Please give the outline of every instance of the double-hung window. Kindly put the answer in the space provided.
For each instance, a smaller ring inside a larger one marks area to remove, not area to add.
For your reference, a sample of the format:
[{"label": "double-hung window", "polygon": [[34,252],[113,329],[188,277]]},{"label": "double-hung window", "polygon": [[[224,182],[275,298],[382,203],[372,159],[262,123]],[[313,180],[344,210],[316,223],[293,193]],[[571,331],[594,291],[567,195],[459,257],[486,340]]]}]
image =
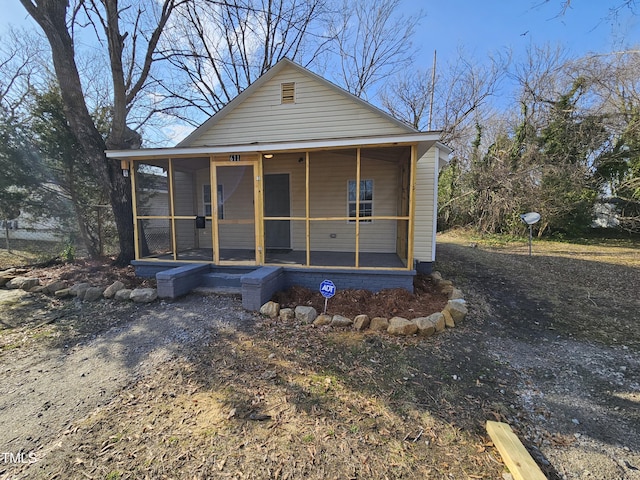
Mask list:
[{"label": "double-hung window", "polygon": [[[366,180],[360,180],[359,213],[360,221],[368,223],[372,222],[372,220],[366,218],[373,216],[373,179],[368,179]],[[357,197],[356,180],[348,180],[348,215],[351,219],[356,217],[356,210],[358,202],[356,200]]]},{"label": "double-hung window", "polygon": [[[212,215],[211,192],[211,187],[208,183],[203,186],[203,193],[204,215],[208,217]],[[218,219],[224,219],[223,192],[223,188],[222,184],[217,186],[218,204]]]}]

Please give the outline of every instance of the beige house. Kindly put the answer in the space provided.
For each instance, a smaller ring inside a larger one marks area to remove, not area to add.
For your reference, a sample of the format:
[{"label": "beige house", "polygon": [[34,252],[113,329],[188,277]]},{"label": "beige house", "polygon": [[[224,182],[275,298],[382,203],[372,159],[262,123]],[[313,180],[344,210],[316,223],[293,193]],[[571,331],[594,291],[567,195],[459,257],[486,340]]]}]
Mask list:
[{"label": "beige house", "polygon": [[[120,160],[132,180],[137,268],[158,270],[192,263],[255,269],[262,266],[280,266],[297,278],[313,278],[312,271],[328,277],[333,270],[356,280],[369,273],[399,274],[403,279],[430,268],[435,256],[437,174],[451,150],[439,143],[439,132],[419,132],[291,61],[282,60],[174,148],[109,151],[107,157]],[[376,289],[377,282],[372,279],[363,283]]]}]

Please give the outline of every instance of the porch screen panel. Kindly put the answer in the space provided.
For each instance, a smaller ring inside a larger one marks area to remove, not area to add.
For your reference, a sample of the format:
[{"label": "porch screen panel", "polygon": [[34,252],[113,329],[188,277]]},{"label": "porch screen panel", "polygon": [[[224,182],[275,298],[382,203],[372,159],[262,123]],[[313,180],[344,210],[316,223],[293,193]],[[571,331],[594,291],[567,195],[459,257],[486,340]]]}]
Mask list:
[{"label": "porch screen panel", "polygon": [[169,164],[168,160],[160,160],[152,162],[135,162],[135,189],[137,216],[163,216],[165,217],[170,215],[169,181]]},{"label": "porch screen panel", "polygon": [[309,211],[311,219],[330,218],[346,218],[348,214],[348,181],[356,179],[356,162],[357,154],[355,149],[311,152],[309,166]]},{"label": "porch screen panel", "polygon": [[184,170],[176,167],[177,161],[173,161],[173,185],[174,207],[174,214],[177,216],[195,216],[197,212],[196,201],[197,203],[195,177],[194,172]]},{"label": "porch screen panel", "polygon": [[408,253],[408,243],[409,221],[403,220],[398,220],[396,223],[396,229],[397,233],[396,240],[396,253],[399,259],[403,262],[404,266],[409,266],[407,265]]},{"label": "porch screen panel", "polygon": [[213,261],[212,233],[209,158],[187,158],[173,160],[173,190],[176,236],[176,244],[177,260],[183,260]]},{"label": "porch screen panel", "polygon": [[[289,248],[278,248],[266,246],[265,257],[265,263],[270,264],[293,265],[306,265],[306,222],[303,220],[289,220],[291,241]],[[265,220],[265,231],[269,226],[269,222],[280,222],[276,220]]]},{"label": "porch screen panel", "polygon": [[338,266],[355,267],[356,237],[355,221],[349,219],[349,210],[353,207],[355,198],[349,193],[350,183],[356,182],[357,170],[357,151],[353,149],[311,152],[309,162],[309,245],[311,266]]},{"label": "porch screen panel", "polygon": [[171,220],[167,219],[151,218],[153,219],[138,219],[137,223],[140,258],[154,258],[164,260],[173,260]]},{"label": "porch screen panel", "polygon": [[280,153],[269,159],[263,159],[263,213],[265,218],[263,227],[265,254],[265,263],[272,264],[306,265],[306,199],[307,192],[306,185],[306,152]]},{"label": "porch screen panel", "polygon": [[403,268],[407,266],[409,203],[409,169],[411,154],[411,146],[365,148],[361,149],[360,176],[361,180],[359,246],[359,267]]},{"label": "porch screen panel", "polygon": [[174,212],[176,216],[187,216],[206,215],[205,206],[210,204],[210,197],[205,198],[203,185],[210,185],[210,178],[209,159],[193,158],[195,159],[173,159],[173,166]]},{"label": "porch screen panel", "polygon": [[337,221],[323,220],[310,220],[310,258],[311,266],[332,266],[353,267],[356,265],[355,260],[355,223],[349,223],[346,219]]},{"label": "porch screen panel", "polygon": [[192,219],[175,219],[176,237],[176,251],[178,260],[193,261],[205,261],[209,262],[213,261],[213,251],[210,245],[201,246],[202,235],[203,229],[195,228],[195,221]]},{"label": "porch screen panel", "polygon": [[253,165],[240,165],[236,166],[217,166],[216,174],[220,195],[218,199],[218,207],[224,213],[218,216],[218,237],[220,257],[220,261],[241,262],[250,262],[256,260],[254,185]]}]

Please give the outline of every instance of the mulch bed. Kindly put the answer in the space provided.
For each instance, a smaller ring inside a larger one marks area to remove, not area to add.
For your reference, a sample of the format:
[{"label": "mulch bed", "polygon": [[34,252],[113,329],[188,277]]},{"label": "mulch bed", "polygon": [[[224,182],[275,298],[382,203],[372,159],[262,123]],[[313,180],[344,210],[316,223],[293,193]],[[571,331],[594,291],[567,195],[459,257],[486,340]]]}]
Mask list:
[{"label": "mulch bed", "polygon": [[[437,289],[429,276],[417,275],[414,284],[414,294],[402,289],[387,289],[374,293],[368,290],[354,289],[338,290],[335,296],[328,300],[327,314],[339,314],[351,318],[361,314],[366,314],[370,317],[390,317],[397,316],[409,319],[427,316],[442,310],[447,303],[448,297]],[[299,305],[313,306],[320,314],[324,309],[324,298],[319,292],[302,287],[293,287],[287,290],[275,293],[273,300],[279,303],[282,308],[294,308]]]},{"label": "mulch bed", "polygon": [[28,276],[38,277],[43,285],[53,281],[66,281],[70,285],[77,283],[86,282],[96,286],[108,286],[117,280],[123,282],[127,288],[155,287],[155,279],[136,277],[134,267],[132,266],[120,267],[113,265],[113,259],[103,258],[99,259],[80,259],[69,262],[58,261],[44,266],[32,268],[26,267]]}]

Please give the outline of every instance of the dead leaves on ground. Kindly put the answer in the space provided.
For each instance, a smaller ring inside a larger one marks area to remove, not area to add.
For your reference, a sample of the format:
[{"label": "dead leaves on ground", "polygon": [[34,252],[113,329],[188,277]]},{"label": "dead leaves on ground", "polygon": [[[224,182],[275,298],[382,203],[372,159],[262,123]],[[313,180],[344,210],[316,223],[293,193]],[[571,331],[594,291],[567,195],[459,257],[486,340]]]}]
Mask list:
[{"label": "dead leaves on ground", "polygon": [[[163,364],[154,372],[125,389],[114,401],[65,432],[64,441],[40,463],[43,472],[58,470],[71,474],[78,465],[92,478],[103,478],[116,469],[123,478],[326,478],[422,478],[452,475],[462,478],[472,475],[494,478],[502,467],[489,459],[491,453],[477,447],[483,439],[428,413],[411,400],[411,390],[420,378],[417,368],[407,364],[402,349],[425,347],[384,337],[368,339],[363,333],[319,331],[302,324],[281,325],[265,319],[250,333],[232,331],[218,332],[206,348],[190,351]],[[470,397],[470,409],[479,405]]]}]

